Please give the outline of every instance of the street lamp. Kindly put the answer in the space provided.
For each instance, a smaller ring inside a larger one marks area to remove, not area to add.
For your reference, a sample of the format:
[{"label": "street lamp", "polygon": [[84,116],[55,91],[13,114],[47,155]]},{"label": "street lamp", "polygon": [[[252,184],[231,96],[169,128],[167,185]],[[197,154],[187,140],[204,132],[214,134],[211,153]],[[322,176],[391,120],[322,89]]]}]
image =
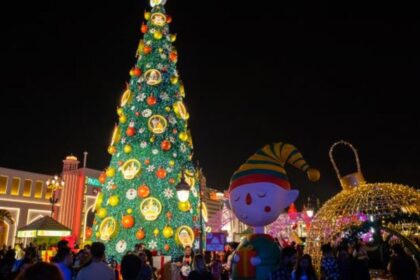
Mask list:
[{"label": "street lamp", "polygon": [[180,202],[184,202],[188,201],[190,192],[190,186],[186,183],[185,178],[184,172],[182,172],[182,175],[180,183],[175,187],[177,194],[177,196]]},{"label": "street lamp", "polygon": [[314,214],[314,206],[312,205],[310,197],[308,197],[308,202],[305,208],[305,210],[307,217],[312,218]]},{"label": "street lamp", "polygon": [[47,188],[51,190],[51,198],[50,196],[49,201],[51,204],[51,217],[53,216],[54,212],[54,205],[58,202],[58,198],[55,197],[55,192],[58,190],[63,188],[65,184],[64,180],[63,180],[59,177],[57,175],[52,179],[50,179],[46,181]]}]

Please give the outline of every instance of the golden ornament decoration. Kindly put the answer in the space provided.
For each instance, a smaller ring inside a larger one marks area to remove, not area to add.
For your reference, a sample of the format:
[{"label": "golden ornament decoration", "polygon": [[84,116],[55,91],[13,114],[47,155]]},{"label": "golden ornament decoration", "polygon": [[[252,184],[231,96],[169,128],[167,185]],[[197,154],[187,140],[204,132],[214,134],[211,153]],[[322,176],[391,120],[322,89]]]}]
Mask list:
[{"label": "golden ornament decoration", "polygon": [[169,244],[165,244],[164,246],[164,250],[167,251],[171,250],[170,249],[170,245]]},{"label": "golden ornament decoration", "polygon": [[121,107],[123,107],[130,103],[132,98],[132,93],[130,89],[128,87],[124,92],[121,99],[121,104],[120,102]]},{"label": "golden ornament decoration", "polygon": [[181,97],[185,97],[185,88],[183,84],[181,82],[179,90],[180,92]]},{"label": "golden ornament decoration", "polygon": [[189,226],[183,225],[178,228],[175,233],[175,242],[179,245],[183,246],[184,247],[188,246],[192,246],[195,238],[194,232]]},{"label": "golden ornament decoration", "polygon": [[153,35],[156,40],[158,40],[162,39],[163,35],[162,32],[158,31],[156,31]]},{"label": "golden ornament decoration", "polygon": [[126,214],[130,214],[134,211],[130,208],[128,208],[126,212],[128,213]]},{"label": "golden ornament decoration", "polygon": [[175,161],[174,160],[170,160],[168,164],[169,164],[170,167],[174,167],[175,165]]},{"label": "golden ornament decoration", "polygon": [[144,17],[146,20],[149,20],[151,16],[151,13],[146,11],[145,10]]},{"label": "golden ornament decoration", "polygon": [[115,176],[115,169],[116,168],[111,167],[107,168],[106,173],[107,177],[111,177]]},{"label": "golden ornament decoration", "polygon": [[171,34],[170,37],[170,42],[175,42],[177,38],[177,35],[175,34]]},{"label": "golden ornament decoration", "polygon": [[179,80],[178,76],[172,76],[170,79],[170,80],[173,85],[177,84]]},{"label": "golden ornament decoration", "polygon": [[119,122],[122,123],[126,123],[127,119],[125,115],[121,115],[119,118]]},{"label": "golden ornament decoration", "polygon": [[113,207],[117,206],[119,203],[119,199],[117,195],[114,195],[110,196],[108,200],[108,204],[112,206]]},{"label": "golden ornament decoration", "polygon": [[93,209],[97,210],[100,209],[101,206],[103,202],[103,196],[104,196],[103,192],[99,192],[96,198],[95,204],[95,208]]},{"label": "golden ornament decoration", "polygon": [[178,207],[180,211],[185,212],[189,211],[191,209],[191,205],[189,201],[181,202],[180,200],[178,203]]},{"label": "golden ornament decoration", "polygon": [[96,212],[98,213],[96,213],[99,218],[105,218],[107,214],[107,212],[106,208],[101,208]]},{"label": "golden ornament decoration", "polygon": [[166,112],[170,112],[171,110],[172,109],[168,106],[166,106],[165,109]]},{"label": "golden ornament decoration", "polygon": [[119,126],[117,125],[115,125],[111,139],[111,143],[110,146],[113,146],[116,142],[120,141],[121,136],[121,132]]},{"label": "golden ornament decoration", "polygon": [[104,241],[107,241],[113,238],[117,233],[117,229],[118,229],[116,220],[114,218],[110,217],[108,217],[103,220],[100,225],[99,230],[100,237],[99,238]]},{"label": "golden ornament decoration", "polygon": [[140,205],[140,210],[142,214],[147,221],[153,221],[157,219],[160,214],[162,210],[162,205],[159,200],[153,197],[149,197],[145,199],[144,199]]},{"label": "golden ornament decoration", "polygon": [[167,125],[167,121],[164,116],[158,115],[154,115],[150,117],[148,121],[148,126],[149,130],[155,134],[161,134],[166,131]]},{"label": "golden ornament decoration", "polygon": [[162,233],[165,238],[171,238],[173,236],[174,232],[174,231],[171,226],[166,225],[163,230]]},{"label": "golden ornament decoration", "polygon": [[123,114],[123,110],[120,106],[117,110],[117,115],[120,116]]},{"label": "golden ornament decoration", "polygon": [[159,26],[161,27],[165,25],[166,23],[166,19],[167,19],[165,15],[161,13],[153,13],[151,16],[151,21],[153,25]]},{"label": "golden ornament decoration", "polygon": [[159,234],[159,229],[157,228],[155,228],[153,232],[153,233],[155,236],[156,238]]},{"label": "golden ornament decoration", "polygon": [[148,69],[144,74],[145,79],[147,84],[152,86],[160,84],[162,81],[162,75],[160,71],[155,69]]},{"label": "golden ornament decoration", "polygon": [[175,111],[176,116],[184,120],[188,120],[189,116],[189,113],[187,111],[185,106],[182,101],[178,101],[174,103],[173,107],[174,113]]},{"label": "golden ornament decoration", "polygon": [[[414,242],[415,235],[418,235],[419,223],[411,221],[395,222],[392,217],[403,215],[420,215],[420,193],[414,189],[400,184],[390,183],[367,183],[363,176],[357,151],[349,142],[344,141],[340,141],[333,144],[329,151],[330,158],[343,190],[325,203],[316,214],[312,220],[306,241],[306,245],[305,252],[311,255],[314,263],[314,267],[319,267],[321,260],[321,246],[326,243],[333,243],[337,241],[352,227],[357,227],[362,225],[367,221],[382,221],[382,225],[379,229],[397,236],[403,236],[407,243]],[[349,147],[353,152],[356,158],[357,172],[342,177],[333,157],[333,149],[339,145],[343,145]]]},{"label": "golden ornament decoration", "polygon": [[110,155],[111,155],[115,154],[117,149],[116,148],[115,146],[109,146],[107,150]]},{"label": "golden ornament decoration", "polygon": [[180,140],[184,142],[188,140],[188,134],[186,132],[182,132],[178,134],[180,135],[178,136]]},{"label": "golden ornament decoration", "polygon": [[118,169],[122,172],[124,179],[129,180],[133,179],[138,175],[140,174],[141,170],[141,164],[138,160],[134,159],[129,159],[131,160],[128,160]]},{"label": "golden ornament decoration", "polygon": [[125,154],[126,152],[127,154],[132,152],[132,148],[131,145],[127,144],[126,144],[123,149]]}]

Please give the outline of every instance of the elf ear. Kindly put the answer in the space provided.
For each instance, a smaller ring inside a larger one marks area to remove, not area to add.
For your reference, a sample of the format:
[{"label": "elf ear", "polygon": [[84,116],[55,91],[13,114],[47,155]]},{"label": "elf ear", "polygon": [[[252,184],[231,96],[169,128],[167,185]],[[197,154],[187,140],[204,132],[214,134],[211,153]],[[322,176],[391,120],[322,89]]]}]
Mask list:
[{"label": "elf ear", "polygon": [[285,200],[286,202],[286,206],[287,204],[286,208],[288,206],[294,202],[297,198],[299,194],[299,191],[297,190],[291,190],[287,192]]}]

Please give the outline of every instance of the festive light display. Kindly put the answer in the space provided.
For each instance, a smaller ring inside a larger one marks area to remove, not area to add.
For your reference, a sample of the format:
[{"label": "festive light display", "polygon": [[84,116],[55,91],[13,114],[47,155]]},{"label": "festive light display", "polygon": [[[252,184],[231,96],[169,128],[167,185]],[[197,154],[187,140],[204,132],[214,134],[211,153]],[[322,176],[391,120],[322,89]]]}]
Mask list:
[{"label": "festive light display", "polygon": [[[130,80],[124,89],[117,113],[119,122],[114,129],[108,151],[112,156],[110,165],[98,180],[103,185],[102,192],[95,206],[96,214],[93,229],[92,239],[105,242],[108,257],[113,257],[118,261],[141,240],[149,249],[159,251],[164,254],[175,256],[182,254],[183,246],[196,244],[196,233],[200,228],[200,221],[192,218],[200,216],[197,174],[191,161],[192,155],[192,140],[187,125],[189,115],[183,101],[185,90],[176,66],[179,57],[177,51],[172,44],[177,37],[170,34],[168,24],[173,19],[167,15],[163,6],[166,0],[151,0],[152,11],[144,14],[146,22],[142,23],[139,29],[144,35],[137,48],[137,63],[129,72]],[[182,171],[191,193],[187,201],[179,202],[176,186],[180,183]]]},{"label": "festive light display", "polygon": [[[416,236],[419,237],[420,221],[418,218],[420,214],[420,193],[414,189],[400,184],[388,183],[366,183],[361,172],[360,164],[357,152],[351,144],[343,141],[335,143],[331,148],[330,156],[343,188],[341,192],[326,202],[313,218],[307,240],[306,252],[310,254],[313,258],[315,267],[319,268],[321,257],[321,249],[322,244],[336,241],[341,239],[346,233],[346,231],[359,227],[369,219],[379,222],[382,229],[389,230],[400,233],[408,240],[413,241]],[[332,156],[332,152],[335,146],[341,144],[345,145],[351,148],[355,154],[358,172],[342,177],[339,172]],[[398,216],[402,218],[393,219]]]}]

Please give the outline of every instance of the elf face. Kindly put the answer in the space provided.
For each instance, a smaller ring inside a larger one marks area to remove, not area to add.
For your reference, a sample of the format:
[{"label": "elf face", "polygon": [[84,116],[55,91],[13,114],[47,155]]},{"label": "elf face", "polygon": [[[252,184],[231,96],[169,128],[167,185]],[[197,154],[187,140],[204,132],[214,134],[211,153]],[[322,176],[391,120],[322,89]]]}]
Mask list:
[{"label": "elf face", "polygon": [[229,200],[230,200],[231,207],[237,218],[242,222],[250,226],[257,227],[265,226],[275,221],[284,209],[290,205],[298,197],[298,190],[287,190],[271,183],[253,183],[236,187],[236,188],[231,191]]}]

